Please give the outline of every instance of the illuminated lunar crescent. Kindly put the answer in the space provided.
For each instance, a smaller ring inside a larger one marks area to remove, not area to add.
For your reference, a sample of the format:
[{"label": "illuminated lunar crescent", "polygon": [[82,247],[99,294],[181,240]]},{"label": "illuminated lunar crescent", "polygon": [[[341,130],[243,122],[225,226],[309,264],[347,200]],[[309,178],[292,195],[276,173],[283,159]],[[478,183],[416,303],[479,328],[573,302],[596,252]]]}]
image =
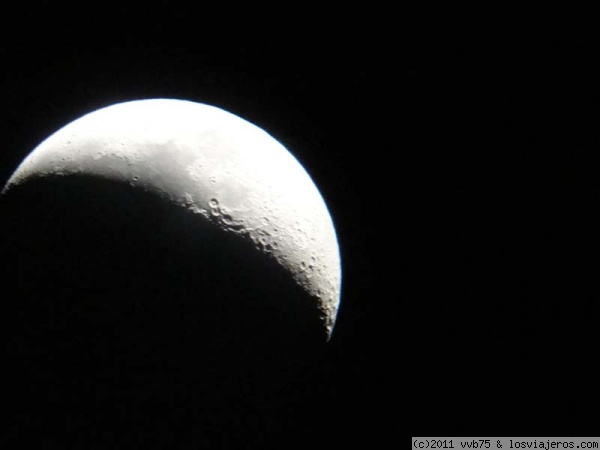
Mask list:
[{"label": "illuminated lunar crescent", "polygon": [[[237,116],[215,107],[188,101],[168,99],[149,99],[116,104],[85,115],[55,132],[30,153],[13,174],[3,192],[5,197],[17,196],[29,186],[47,186],[36,190],[38,199],[52,186],[59,186],[72,180],[89,180],[81,183],[105,182],[126,192],[144,192],[168,207],[165,211],[177,211],[195,232],[172,237],[172,242],[190,240],[191,258],[205,259],[218,253],[218,249],[203,253],[208,244],[193,246],[193,234],[212,233],[214,245],[218,246],[221,238],[230,243],[239,243],[239,252],[251,252],[252,261],[261,261],[285,275],[301,293],[304,308],[319,325],[324,340],[329,339],[335,322],[340,298],[341,274],[338,244],[332,220],[322,197],[309,175],[287,149],[263,130]],[[287,308],[288,292],[277,292],[279,308]],[[62,193],[64,203],[69,203],[71,190]],[[261,297],[255,296],[251,299],[260,310]],[[151,228],[153,223],[140,222],[140,229]],[[166,229],[156,230],[161,235],[178,232]],[[269,283],[268,273],[256,282]],[[228,267],[230,271],[245,271],[245,267]],[[33,200],[28,206],[35,210],[36,204]],[[239,302],[246,301],[241,291]],[[207,274],[188,275],[201,278]]]}]

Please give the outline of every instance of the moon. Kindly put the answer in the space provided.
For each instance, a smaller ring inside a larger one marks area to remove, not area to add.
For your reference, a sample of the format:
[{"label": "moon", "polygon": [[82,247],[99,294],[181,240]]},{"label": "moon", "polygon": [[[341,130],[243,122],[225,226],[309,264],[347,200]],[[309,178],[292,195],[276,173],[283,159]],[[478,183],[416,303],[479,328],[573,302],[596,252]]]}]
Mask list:
[{"label": "moon", "polygon": [[[285,147],[266,132],[242,118],[214,106],[177,99],[147,99],[116,104],[89,113],[61,128],[36,147],[18,167],[3,189],[4,221],[9,223],[11,237],[7,252],[22,269],[13,275],[29,287],[28,309],[42,308],[59,323],[82,320],[80,334],[98,325],[102,330],[126,316],[128,328],[135,322],[140,335],[132,347],[140,348],[140,339],[170,341],[166,329],[184,330],[171,351],[185,341],[229,342],[231,334],[241,334],[235,345],[257,346],[274,343],[327,342],[332,335],[340,300],[341,277],[340,254],[334,226],[323,197],[303,167]],[[55,298],[51,307],[39,300],[51,293]],[[221,344],[210,344],[213,353],[219,353]]]}]

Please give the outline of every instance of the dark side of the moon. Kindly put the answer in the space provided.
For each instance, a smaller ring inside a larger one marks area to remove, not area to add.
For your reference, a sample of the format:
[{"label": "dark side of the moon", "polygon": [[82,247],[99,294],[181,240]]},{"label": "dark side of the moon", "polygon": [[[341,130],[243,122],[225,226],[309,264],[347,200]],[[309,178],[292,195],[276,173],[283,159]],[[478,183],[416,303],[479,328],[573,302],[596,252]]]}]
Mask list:
[{"label": "dark side of the moon", "polygon": [[[260,428],[261,414],[268,402],[275,402],[295,374],[302,374],[323,350],[325,340],[320,327],[305,300],[303,292],[278,265],[254,255],[249,244],[200,225],[192,214],[129,186],[124,188],[102,180],[57,178],[38,181],[2,197],[3,218],[3,257],[10,262],[4,272],[14,285],[10,297],[2,305],[2,339],[6,346],[4,376],[9,390],[3,397],[12,407],[16,423],[35,409],[45,413],[35,419],[57,428],[65,413],[73,415],[73,423],[91,421],[106,432],[117,427],[145,427],[152,422],[151,433],[181,433],[198,420],[207,432],[239,436]],[[63,412],[50,415],[53,406]]]}]

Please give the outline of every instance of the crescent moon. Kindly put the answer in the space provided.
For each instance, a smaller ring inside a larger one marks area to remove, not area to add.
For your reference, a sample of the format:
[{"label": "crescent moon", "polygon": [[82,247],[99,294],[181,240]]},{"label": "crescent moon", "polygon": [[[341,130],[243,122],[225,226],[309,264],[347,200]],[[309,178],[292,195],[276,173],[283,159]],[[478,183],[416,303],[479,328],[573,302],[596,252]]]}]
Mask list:
[{"label": "crescent moon", "polygon": [[[59,185],[70,180],[98,180],[138,192],[143,192],[185,215],[197,234],[210,230],[225,239],[242,244],[258,258],[278,268],[300,289],[327,341],[331,337],[340,303],[341,271],[339,247],[332,219],[322,196],[306,171],[288,150],[268,133],[240,117],[213,106],[183,100],[165,99],[149,99],[116,104],[90,113],[70,123],[50,136],[31,152],[12,175],[3,190],[4,197],[18,197],[19,193],[34,185]],[[188,235],[187,240],[196,253],[193,257],[202,257],[202,247],[194,247]],[[279,300],[285,307],[286,293],[282,291]]]}]

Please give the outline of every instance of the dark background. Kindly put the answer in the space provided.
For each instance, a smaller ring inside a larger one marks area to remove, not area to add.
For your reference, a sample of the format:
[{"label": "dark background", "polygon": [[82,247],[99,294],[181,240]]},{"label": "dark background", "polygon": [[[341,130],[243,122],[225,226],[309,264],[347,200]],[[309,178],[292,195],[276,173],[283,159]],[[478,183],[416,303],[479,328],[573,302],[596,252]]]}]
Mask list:
[{"label": "dark background", "polygon": [[216,105],[255,123],[286,145],[310,173],[328,205],[338,233],[343,265],[342,303],[336,328],[320,370],[295,385],[295,393],[282,400],[288,419],[273,421],[272,436],[287,436],[299,445],[319,441],[333,444],[389,442],[408,424],[413,435],[484,434],[489,431],[590,434],[592,419],[586,408],[596,404],[597,316],[600,180],[598,176],[597,127],[598,69],[596,36],[578,21],[585,17],[504,21],[492,14],[453,15],[350,11],[334,16],[281,11],[263,24],[236,10],[244,25],[233,23],[232,11],[216,14],[164,5],[156,9],[86,8],[63,16],[49,6],[6,15],[3,20],[23,23],[19,33],[4,32],[0,50],[4,149],[0,154],[0,180],[5,181],[23,158],[49,134],[83,114],[117,102],[152,97],[179,98]]}]

